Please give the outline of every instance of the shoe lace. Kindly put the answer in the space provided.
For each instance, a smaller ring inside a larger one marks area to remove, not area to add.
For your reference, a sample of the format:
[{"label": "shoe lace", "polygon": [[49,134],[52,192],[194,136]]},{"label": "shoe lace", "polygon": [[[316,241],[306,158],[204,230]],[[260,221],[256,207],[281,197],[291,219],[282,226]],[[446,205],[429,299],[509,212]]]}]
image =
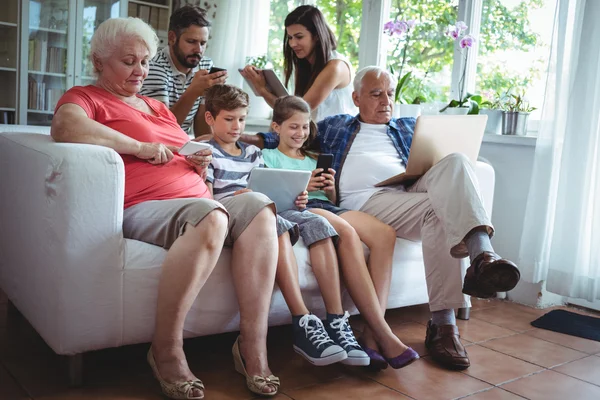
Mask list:
[{"label": "shoe lace", "polygon": [[348,346],[353,346],[360,347],[353,333],[348,320],[350,316],[347,310],[341,318],[335,318],[330,324],[331,328],[339,330],[337,332],[339,339],[340,343],[344,348]]},{"label": "shoe lace", "polygon": [[[333,344],[335,344],[326,332],[323,324],[319,318],[311,314],[307,314],[302,317],[299,322],[299,326],[305,330],[306,337],[310,340],[312,344],[319,348],[320,346],[330,342]],[[311,324],[312,321],[315,324]]]}]

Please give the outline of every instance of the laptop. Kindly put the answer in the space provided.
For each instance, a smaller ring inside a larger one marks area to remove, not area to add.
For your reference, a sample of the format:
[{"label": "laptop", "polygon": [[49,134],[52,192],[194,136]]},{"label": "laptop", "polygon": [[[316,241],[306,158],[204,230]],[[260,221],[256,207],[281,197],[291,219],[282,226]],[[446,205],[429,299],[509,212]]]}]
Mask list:
[{"label": "laptop", "polygon": [[261,168],[255,168],[251,171],[247,187],[253,191],[263,193],[275,203],[277,212],[280,212],[292,209],[296,209],[295,202],[296,198],[307,188],[311,175],[311,171],[306,171],[279,169]]},{"label": "laptop", "polygon": [[426,173],[431,167],[445,157],[453,153],[464,153],[475,165],[480,149],[487,120],[487,115],[434,115],[432,116],[419,116],[417,119],[407,164],[406,171],[376,184],[377,187],[399,184],[409,185],[413,183]]}]

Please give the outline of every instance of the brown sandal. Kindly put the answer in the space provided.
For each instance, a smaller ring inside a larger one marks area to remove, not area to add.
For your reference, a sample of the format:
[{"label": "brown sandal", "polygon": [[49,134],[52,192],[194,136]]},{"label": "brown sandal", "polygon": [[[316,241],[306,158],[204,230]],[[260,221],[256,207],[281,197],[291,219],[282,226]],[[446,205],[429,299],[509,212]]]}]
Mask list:
[{"label": "brown sandal", "polygon": [[[180,400],[200,400],[204,398],[204,386],[201,380],[198,379],[173,383],[169,383],[163,380],[158,371],[152,351],[151,347],[147,355],[147,360],[151,367],[156,378],[159,382],[164,395],[171,399]],[[202,391],[202,396],[192,396],[192,389],[198,389]]]},{"label": "brown sandal", "polygon": [[[271,397],[277,394],[280,386],[280,382],[279,378],[273,375],[270,375],[266,377],[262,376],[249,376],[245,368],[239,345],[239,335],[232,348],[232,352],[234,360],[235,370],[246,377],[246,383],[249,390],[259,395]],[[268,393],[263,392],[263,388],[268,385],[274,387],[275,391]]]}]

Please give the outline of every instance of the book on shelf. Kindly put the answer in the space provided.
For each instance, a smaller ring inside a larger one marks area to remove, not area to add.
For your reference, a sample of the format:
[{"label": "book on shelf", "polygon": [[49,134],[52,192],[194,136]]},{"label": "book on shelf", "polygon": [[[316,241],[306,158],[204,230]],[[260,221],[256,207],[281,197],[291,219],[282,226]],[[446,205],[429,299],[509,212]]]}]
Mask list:
[{"label": "book on shelf", "polygon": [[13,111],[0,111],[0,124],[15,124],[15,112]]},{"label": "book on shelf", "polygon": [[149,23],[150,17],[150,11],[151,7],[149,6],[143,5],[139,5],[138,12],[138,17],[144,21],[144,22]]},{"label": "book on shelf", "polygon": [[138,15],[138,5],[135,3],[129,2],[128,5],[128,16],[131,17],[137,17]]},{"label": "book on shelf", "polygon": [[168,9],[159,9],[157,35],[163,37],[167,37],[168,35],[169,21],[170,18]]},{"label": "book on shelf", "polygon": [[160,8],[152,7],[150,9],[150,13],[149,22],[150,26],[156,31],[158,30],[159,20],[159,16]]},{"label": "book on shelf", "polygon": [[30,78],[29,81],[29,86],[28,109],[32,110],[49,111],[53,111],[60,98],[64,93],[64,89],[53,87],[47,87],[45,82]]}]

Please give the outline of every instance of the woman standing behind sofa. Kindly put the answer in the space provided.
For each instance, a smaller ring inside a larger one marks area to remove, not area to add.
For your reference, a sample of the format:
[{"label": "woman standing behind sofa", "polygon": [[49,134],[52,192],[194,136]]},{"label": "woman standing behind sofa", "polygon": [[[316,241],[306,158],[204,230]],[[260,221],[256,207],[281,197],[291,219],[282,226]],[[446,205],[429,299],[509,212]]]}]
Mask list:
[{"label": "woman standing behind sofa", "polygon": [[[332,115],[345,114],[356,115],[357,111],[352,99],[352,84],[353,75],[352,68],[348,60],[336,51],[337,45],[334,34],[328,26],[323,15],[316,7],[305,5],[297,8],[288,15],[285,20],[286,32],[284,36],[284,55],[285,87],[289,84],[290,80],[293,74],[295,87],[294,94],[304,99],[312,107],[311,120],[318,122]],[[245,66],[242,75],[250,80],[259,93],[272,108],[277,97],[267,89],[265,79],[261,72],[252,66]]]},{"label": "woman standing behind sofa", "polygon": [[266,346],[269,307],[274,282],[277,258],[277,240],[274,209],[270,200],[259,193],[245,193],[221,204],[212,199],[203,179],[211,159],[210,152],[185,157],[172,153],[187,142],[188,138],[169,109],[158,101],[138,95],[149,68],[149,61],[156,53],[158,39],[152,28],[138,18],[116,18],[102,22],[91,39],[91,56],[98,78],[95,85],[72,88],[64,94],[57,105],[50,133],[57,142],[86,143],[109,147],[121,154],[125,167],[125,207],[123,221],[124,237],[159,245],[168,250],[159,283],[156,318],[153,339],[147,358],[164,394],[172,399],[203,399],[205,386],[189,369],[183,349],[183,331],[185,318],[199,292],[207,280],[218,260],[223,244],[233,246],[231,270],[240,310],[240,346],[246,369],[254,381],[260,382],[261,395],[275,395],[279,387],[279,379],[272,375],[267,363]]}]

